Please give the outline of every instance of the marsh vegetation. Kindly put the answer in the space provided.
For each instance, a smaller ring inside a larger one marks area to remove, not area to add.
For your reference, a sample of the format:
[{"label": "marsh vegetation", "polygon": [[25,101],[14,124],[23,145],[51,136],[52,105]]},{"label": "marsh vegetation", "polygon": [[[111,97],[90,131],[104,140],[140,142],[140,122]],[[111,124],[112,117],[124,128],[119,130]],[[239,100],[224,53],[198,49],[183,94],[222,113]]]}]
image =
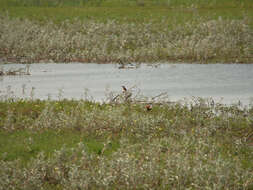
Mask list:
[{"label": "marsh vegetation", "polygon": [[90,20],[85,22],[76,20],[74,23],[68,21],[62,22],[59,26],[52,23],[40,25],[28,20],[12,19],[5,16],[1,16],[0,27],[0,43],[1,55],[8,61],[25,63],[42,62],[93,62],[100,63],[121,62],[125,63],[136,62],[159,62],[164,61],[186,62],[184,61],[207,63],[208,61],[233,62],[252,62],[252,50],[253,38],[252,31],[248,24],[247,18],[240,20],[228,20],[224,19],[203,21],[199,19],[186,23],[182,26],[169,26],[166,22],[162,20],[158,23],[147,22],[143,23],[120,23],[113,20],[103,23]]},{"label": "marsh vegetation", "polygon": [[195,99],[194,104],[154,104],[151,110],[147,111],[144,104],[132,102],[128,103],[120,103],[102,104],[85,101],[61,100],[63,101],[15,100],[8,99],[0,101],[0,163],[1,167],[0,174],[0,189],[107,189],[113,188],[128,189],[228,189],[251,189],[253,173],[253,153],[252,149],[253,137],[253,111],[252,106],[245,108],[238,104],[229,106],[217,104],[210,100]]},{"label": "marsh vegetation", "polygon": [[0,58],[5,62],[27,63],[42,62],[91,62],[102,63],[121,62],[125,63],[136,62],[188,62],[211,63],[216,62],[225,63],[252,63],[253,38],[252,31],[252,1],[241,2],[237,1],[197,1],[143,1],[145,6],[140,6],[141,1],[126,1],[122,2],[110,1],[101,1],[101,5],[96,5],[95,1],[13,1],[9,0],[1,2],[3,8],[0,17]]},{"label": "marsh vegetation", "polygon": [[[130,100],[121,94],[112,97],[112,101],[108,103],[97,103],[88,99],[82,100],[43,100],[12,98],[0,96],[0,190],[17,189],[77,189],[221,189],[253,189],[253,108],[251,103],[245,107],[240,104],[226,105],[216,103],[211,99],[206,100],[199,98],[187,103],[149,102],[138,102],[133,96]],[[211,63],[215,62],[226,63],[231,62],[252,63],[253,35],[252,31],[253,21],[252,0],[239,1],[235,0],[168,0],[127,0],[123,1],[109,0],[19,0],[0,0],[0,62],[30,63],[43,62],[76,62],[119,63],[123,64],[133,62],[188,62]],[[0,75],[5,75],[7,71],[0,71]]]}]

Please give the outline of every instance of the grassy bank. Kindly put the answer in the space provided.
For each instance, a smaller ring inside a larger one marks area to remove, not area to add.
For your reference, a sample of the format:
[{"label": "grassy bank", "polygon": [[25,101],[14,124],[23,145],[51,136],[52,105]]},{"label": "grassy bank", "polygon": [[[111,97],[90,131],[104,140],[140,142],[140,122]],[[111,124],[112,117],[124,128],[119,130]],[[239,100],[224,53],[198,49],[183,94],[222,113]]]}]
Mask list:
[{"label": "grassy bank", "polygon": [[81,21],[78,19],[71,21],[66,20],[60,24],[55,24],[51,22],[42,25],[33,21],[25,19],[11,19],[10,17],[2,15],[0,19],[0,56],[3,62],[31,63],[36,62],[92,62],[101,63],[120,62],[124,63],[137,62],[198,62],[202,63],[217,62],[253,63],[252,50],[253,39],[252,30],[248,23],[250,22],[247,17],[240,20],[233,20],[221,18],[217,20],[208,20],[200,18],[191,19],[190,21],[183,24],[172,24],[165,19],[158,22],[150,20],[142,23],[128,22],[121,23],[120,21],[110,20],[103,22],[92,20]]},{"label": "grassy bank", "polygon": [[253,169],[252,155],[253,131],[252,125],[253,111],[252,106],[248,108],[243,108],[239,105],[227,106],[215,104],[211,101],[196,100],[194,105],[175,104],[171,105],[164,104],[154,105],[152,111],[147,111],[144,105],[136,103],[120,104],[101,104],[84,101],[76,101],[64,100],[60,101],[2,100],[0,104],[0,163],[1,167],[0,174],[0,189],[87,189],[105,189],[109,188],[134,189],[252,189]]},{"label": "grassy bank", "polygon": [[132,62],[193,62],[208,63],[219,62],[228,63],[232,62],[253,63],[252,52],[253,36],[252,32],[253,8],[251,1],[224,0],[220,1],[196,1],[192,0],[172,1],[114,1],[110,0],[100,1],[66,1],[62,0],[56,1],[37,1],[33,0],[27,1],[1,0],[0,3],[1,7],[0,36],[0,54],[1,62],[16,62],[20,63],[43,62],[96,62],[100,63],[117,62],[127,63]]}]

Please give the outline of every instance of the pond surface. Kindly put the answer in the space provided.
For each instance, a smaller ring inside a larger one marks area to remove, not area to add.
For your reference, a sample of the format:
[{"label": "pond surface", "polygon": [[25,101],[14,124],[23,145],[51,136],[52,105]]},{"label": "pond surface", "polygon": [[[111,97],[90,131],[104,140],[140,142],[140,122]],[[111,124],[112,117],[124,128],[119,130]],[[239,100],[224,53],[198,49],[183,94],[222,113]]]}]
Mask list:
[{"label": "pond surface", "polygon": [[[30,69],[31,75],[4,76],[0,77],[0,88],[1,94],[12,92],[16,97],[30,97],[42,99],[48,99],[46,98],[56,99],[60,98],[77,99],[83,98],[88,88],[88,95],[93,97],[97,101],[101,101],[105,100],[107,91],[111,91],[117,93],[121,93],[121,86],[124,85],[128,88],[135,86],[144,96],[151,97],[155,96],[166,91],[170,100],[174,101],[186,98],[198,97],[207,98],[211,97],[216,101],[220,101],[223,103],[235,103],[240,100],[244,104],[248,104],[252,101],[253,93],[253,64],[207,64],[203,65],[199,64],[163,64],[155,65],[142,64],[139,68],[133,69],[119,69],[117,64],[83,64],[73,63],[71,64],[31,64]],[[24,68],[26,65],[14,64],[1,65],[1,68],[5,71],[11,68]]]}]

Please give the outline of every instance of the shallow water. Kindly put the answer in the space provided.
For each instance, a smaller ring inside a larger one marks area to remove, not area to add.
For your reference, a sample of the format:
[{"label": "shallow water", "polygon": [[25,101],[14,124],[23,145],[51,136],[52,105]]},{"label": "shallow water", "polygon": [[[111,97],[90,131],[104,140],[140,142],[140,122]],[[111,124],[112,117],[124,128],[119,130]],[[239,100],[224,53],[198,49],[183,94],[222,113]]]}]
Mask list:
[{"label": "shallow water", "polygon": [[[46,99],[49,97],[53,99],[63,98],[76,99],[84,98],[85,89],[89,90],[88,94],[93,97],[95,101],[103,101],[106,97],[105,95],[108,90],[117,93],[121,93],[121,86],[131,87],[136,86],[144,96],[150,97],[166,92],[171,101],[179,100],[185,98],[197,97],[208,98],[212,97],[216,101],[220,101],[223,103],[235,103],[240,100],[243,104],[248,104],[252,101],[253,93],[253,64],[207,64],[203,65],[199,64],[161,64],[156,67],[145,64],[136,69],[118,69],[118,65],[112,64],[82,64],[75,63],[71,64],[31,64],[30,69],[31,75],[11,76],[4,76],[0,77],[0,88],[1,94],[13,92],[16,97],[30,97],[42,99]],[[24,65],[16,64],[8,64],[1,66],[5,71],[11,68],[16,68],[25,67]]]}]

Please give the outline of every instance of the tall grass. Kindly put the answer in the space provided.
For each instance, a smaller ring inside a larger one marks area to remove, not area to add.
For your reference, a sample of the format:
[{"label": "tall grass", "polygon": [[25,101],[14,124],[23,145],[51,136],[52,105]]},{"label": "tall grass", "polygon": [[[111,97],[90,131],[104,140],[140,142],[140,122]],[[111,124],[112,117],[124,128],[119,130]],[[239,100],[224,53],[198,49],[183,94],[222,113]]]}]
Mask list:
[{"label": "tall grass", "polygon": [[112,0],[75,0],[71,1],[63,0],[27,0],[0,0],[1,10],[0,17],[0,62],[16,62],[20,63],[43,62],[96,62],[100,63],[117,62],[127,63],[132,62],[189,62],[210,63],[214,62],[227,63],[252,63],[252,21],[253,15],[251,0],[240,1],[234,0],[230,1],[226,0],[219,1],[203,0],[128,0],[124,1]]},{"label": "tall grass", "polygon": [[0,18],[0,55],[5,61],[26,63],[29,62],[53,62],[95,62],[99,63],[118,62],[128,63],[131,62],[157,62],[165,61],[210,63],[208,62],[253,62],[252,57],[252,51],[253,37],[251,28],[249,27],[247,18],[240,20],[229,20],[221,18],[217,20],[207,20],[199,19],[193,20],[183,25],[169,25],[166,20],[162,20],[158,23],[150,21],[145,23],[123,23],[113,20],[109,20],[105,23],[94,21],[80,21],[77,19],[73,22],[68,21],[62,22],[59,26],[50,22],[43,25],[38,24],[34,21],[18,19],[11,19],[3,14]]},{"label": "tall grass", "polygon": [[253,111],[252,106],[245,108],[240,105],[227,106],[200,99],[196,99],[194,104],[154,104],[152,111],[146,111],[145,105],[137,103],[107,104],[101,104],[84,101],[40,101],[7,99],[0,102],[0,134],[1,138],[0,142],[0,189],[118,189],[241,189],[250,189],[252,185],[253,171],[252,155],[253,130],[252,126]]}]

